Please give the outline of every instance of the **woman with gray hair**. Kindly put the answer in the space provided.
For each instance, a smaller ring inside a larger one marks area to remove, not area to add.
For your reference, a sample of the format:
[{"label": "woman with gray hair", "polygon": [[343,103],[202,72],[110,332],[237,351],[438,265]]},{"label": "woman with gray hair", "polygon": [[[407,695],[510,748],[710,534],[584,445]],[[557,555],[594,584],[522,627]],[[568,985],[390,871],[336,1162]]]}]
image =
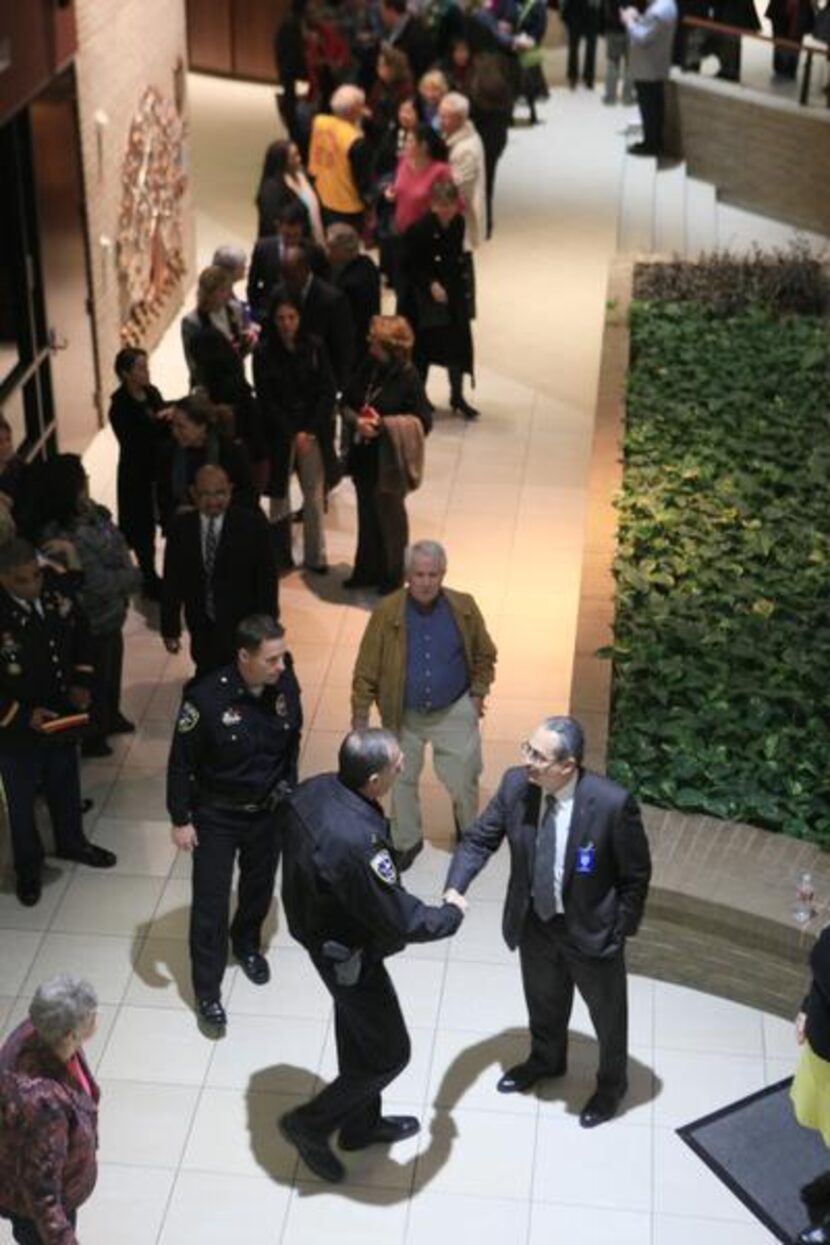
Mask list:
[{"label": "woman with gray hair", "polygon": [[98,1000],[90,983],[62,973],[42,984],[33,996],[28,1018],[11,1033],[0,1051],[0,1217],[11,1220],[13,1239],[21,1245],[78,1245],[75,1230],[77,1209],[89,1198],[97,1179],[97,1112],[100,1093],[81,1048],[96,1029]]}]

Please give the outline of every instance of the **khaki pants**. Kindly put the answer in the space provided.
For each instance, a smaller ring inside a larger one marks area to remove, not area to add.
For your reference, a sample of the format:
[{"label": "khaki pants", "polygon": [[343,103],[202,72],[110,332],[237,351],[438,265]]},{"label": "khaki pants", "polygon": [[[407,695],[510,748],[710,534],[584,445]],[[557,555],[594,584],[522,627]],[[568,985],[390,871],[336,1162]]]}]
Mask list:
[{"label": "khaki pants", "polygon": [[392,837],[394,845],[400,850],[409,850],[422,840],[421,814],[418,784],[423,766],[425,745],[431,743],[435,773],[450,795],[457,827],[464,830],[478,815],[478,781],[482,768],[482,760],[478,713],[469,693],[465,693],[460,699],[444,710],[426,713],[410,710],[405,711],[399,737],[404,759],[403,769],[392,791]]},{"label": "khaki pants", "polygon": [[[303,538],[304,546],[303,561],[306,566],[319,567],[326,564],[326,548],[323,524],[325,487],[325,475],[322,455],[318,441],[314,436],[309,436],[302,452],[293,442],[288,472],[289,482],[292,470],[296,467],[303,499]],[[291,513],[290,486],[284,498],[273,498],[271,502],[271,522],[278,522],[289,517]]]}]

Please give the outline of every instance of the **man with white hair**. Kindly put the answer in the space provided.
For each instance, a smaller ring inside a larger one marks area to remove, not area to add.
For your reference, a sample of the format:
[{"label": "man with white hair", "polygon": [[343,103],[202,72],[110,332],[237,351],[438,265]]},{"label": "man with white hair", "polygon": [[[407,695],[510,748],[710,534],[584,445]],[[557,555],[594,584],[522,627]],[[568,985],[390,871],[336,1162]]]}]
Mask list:
[{"label": "man with white hair", "polygon": [[365,93],[356,86],[345,84],[336,89],[331,98],[331,114],[318,114],[313,121],[309,154],[309,171],[315,180],[315,189],[321,203],[324,225],[342,221],[361,231],[365,206],[371,194],[372,172],[371,149],[362,132],[361,121],[365,106]]},{"label": "man with white hair", "polygon": [[449,150],[449,161],[453,180],[460,190],[465,206],[464,210],[466,226],[465,241],[469,249],[475,249],[485,233],[486,204],[484,151],[482,141],[470,118],[470,101],[458,92],[448,92],[439,103],[438,114],[440,130]]},{"label": "man with white hair", "polygon": [[355,666],[352,685],[352,719],[355,730],[367,726],[372,702],[377,703],[383,726],[397,733],[404,757],[403,770],[392,794],[392,837],[400,871],[410,866],[423,845],[418,785],[427,744],[431,744],[435,771],[451,798],[457,834],[478,815],[478,781],[482,767],[479,721],[494,676],[497,651],[472,595],[442,587],[447,567],[446,552],[438,542],[423,539],[408,548],[405,557],[406,586],[388,595],[373,611],[363,636]]}]

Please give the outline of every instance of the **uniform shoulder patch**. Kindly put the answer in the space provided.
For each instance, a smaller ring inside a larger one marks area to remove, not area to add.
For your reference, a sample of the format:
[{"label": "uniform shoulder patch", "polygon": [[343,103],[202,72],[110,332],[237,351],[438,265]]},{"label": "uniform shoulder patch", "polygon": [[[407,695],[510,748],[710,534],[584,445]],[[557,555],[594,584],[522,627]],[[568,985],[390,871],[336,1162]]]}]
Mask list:
[{"label": "uniform shoulder patch", "polygon": [[200,720],[200,715],[198,710],[194,704],[189,700],[185,700],[182,704],[177,721],[177,731],[180,733],[186,733],[194,729]]},{"label": "uniform shoulder patch", "polygon": [[391,887],[398,883],[398,871],[390,853],[385,847],[374,852],[369,861],[369,867],[378,879],[386,885]]}]

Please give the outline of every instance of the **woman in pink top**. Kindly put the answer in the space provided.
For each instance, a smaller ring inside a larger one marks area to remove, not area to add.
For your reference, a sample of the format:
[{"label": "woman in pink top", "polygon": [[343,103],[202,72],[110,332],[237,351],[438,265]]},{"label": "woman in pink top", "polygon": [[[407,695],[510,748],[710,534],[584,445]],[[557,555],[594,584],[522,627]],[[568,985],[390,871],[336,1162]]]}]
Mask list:
[{"label": "woman in pink top", "polygon": [[407,135],[403,152],[399,160],[394,181],[387,194],[395,203],[394,228],[399,235],[429,211],[432,187],[437,180],[452,177],[447,158],[447,148],[440,136],[429,125],[421,123]]}]

